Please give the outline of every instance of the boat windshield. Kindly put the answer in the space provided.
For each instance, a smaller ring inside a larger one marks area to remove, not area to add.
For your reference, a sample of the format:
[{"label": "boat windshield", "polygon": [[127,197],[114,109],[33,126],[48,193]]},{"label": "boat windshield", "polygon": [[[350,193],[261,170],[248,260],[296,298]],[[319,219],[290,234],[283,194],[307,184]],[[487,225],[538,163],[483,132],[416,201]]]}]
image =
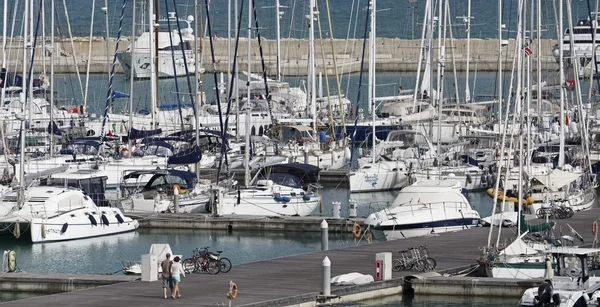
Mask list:
[{"label": "boat windshield", "polygon": [[412,132],[413,133],[402,132],[398,133],[390,132],[387,139],[388,142],[402,142],[403,144],[402,148],[409,148],[417,146],[427,146],[428,144],[427,139],[423,135]]}]

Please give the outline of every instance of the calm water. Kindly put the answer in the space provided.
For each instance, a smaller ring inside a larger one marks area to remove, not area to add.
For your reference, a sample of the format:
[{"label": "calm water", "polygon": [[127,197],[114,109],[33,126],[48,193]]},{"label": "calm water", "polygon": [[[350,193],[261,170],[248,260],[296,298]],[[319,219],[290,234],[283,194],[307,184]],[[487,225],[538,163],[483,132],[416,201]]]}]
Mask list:
[{"label": "calm water", "polygon": [[[407,0],[377,0],[377,34],[381,37],[420,38],[425,1],[416,1],[412,4]],[[334,38],[356,37],[363,37],[365,20],[368,4],[368,0],[329,0],[330,13]],[[92,0],[74,0],[66,2],[72,30],[73,36],[88,36],[92,20],[94,36],[106,36],[106,17],[101,9],[105,4],[105,0],[97,0],[94,13],[92,16]],[[284,14],[280,21],[281,37],[303,38],[307,37],[307,23],[304,16],[308,11],[309,0],[279,0]],[[472,1],[471,15],[472,19],[472,37],[483,38],[497,38],[497,1]],[[256,12],[262,37],[272,38],[276,37],[274,0],[256,0]],[[227,0],[209,1],[217,4],[210,7],[210,14],[213,34],[227,38]],[[467,37],[462,16],[467,16],[467,0],[450,1],[451,19],[453,23],[454,38]],[[555,1],[542,0],[542,36],[548,38],[556,38]],[[504,0],[503,5],[503,23],[507,25],[503,36],[515,37],[517,0]],[[171,12],[175,10],[174,3],[177,3],[177,13],[182,17],[194,14],[194,0],[160,1],[159,16],[166,16],[166,4]],[[106,0],[108,6],[109,35],[114,38],[118,32],[123,0]],[[13,12],[17,11],[14,32],[15,37],[21,34],[21,23],[24,1],[10,1],[8,10],[9,14],[8,33],[11,33]],[[65,10],[61,1],[55,1],[57,34],[67,38],[68,32]],[[593,8],[594,0],[573,1],[572,16],[575,21],[588,17],[588,1]],[[131,15],[133,1],[125,0],[126,4],[122,28],[123,35],[130,35],[132,30]],[[326,0],[319,0],[318,5],[321,14],[324,37],[330,36],[326,11]],[[50,1],[45,1],[46,32],[50,34]],[[241,22],[244,35],[247,23],[247,1],[244,1],[244,9]],[[34,1],[36,14],[41,1]],[[439,1],[432,1],[437,11]],[[233,7],[236,0],[229,0]],[[232,28],[235,17],[231,17]],[[206,14],[206,8],[202,7],[203,13]],[[530,6],[533,1],[525,1]],[[238,8],[242,1],[237,0]],[[232,36],[236,34],[232,29]],[[566,6],[564,10],[566,17]],[[142,14],[136,13],[138,17]]]}]

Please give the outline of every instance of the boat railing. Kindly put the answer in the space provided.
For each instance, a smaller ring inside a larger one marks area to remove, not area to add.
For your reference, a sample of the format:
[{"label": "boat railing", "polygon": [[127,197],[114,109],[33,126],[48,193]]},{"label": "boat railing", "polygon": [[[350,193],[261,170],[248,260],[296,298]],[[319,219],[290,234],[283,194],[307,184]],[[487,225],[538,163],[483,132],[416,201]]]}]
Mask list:
[{"label": "boat railing", "polygon": [[393,215],[404,214],[410,213],[413,216],[423,212],[423,210],[429,210],[432,215],[434,210],[443,209],[445,213],[447,209],[448,210],[456,211],[469,210],[473,210],[470,204],[462,202],[448,202],[442,201],[440,202],[423,203],[409,204],[397,207],[397,208],[401,209],[405,209],[399,211],[398,209],[394,210]]}]

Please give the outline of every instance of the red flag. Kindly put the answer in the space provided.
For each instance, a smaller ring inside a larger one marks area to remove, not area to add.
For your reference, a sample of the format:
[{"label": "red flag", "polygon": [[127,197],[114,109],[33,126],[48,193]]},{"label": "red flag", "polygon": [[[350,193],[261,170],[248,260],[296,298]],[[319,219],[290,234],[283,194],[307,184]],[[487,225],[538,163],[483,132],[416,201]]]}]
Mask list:
[{"label": "red flag", "polygon": [[528,55],[532,55],[533,54],[532,50],[528,47],[525,47],[524,50],[524,56],[527,57]]}]

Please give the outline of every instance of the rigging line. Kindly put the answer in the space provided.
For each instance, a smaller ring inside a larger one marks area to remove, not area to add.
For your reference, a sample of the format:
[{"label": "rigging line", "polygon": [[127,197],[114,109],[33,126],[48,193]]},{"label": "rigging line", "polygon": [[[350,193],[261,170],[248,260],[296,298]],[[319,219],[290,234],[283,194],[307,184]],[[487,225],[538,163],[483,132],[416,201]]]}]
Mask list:
[{"label": "rigging line", "polygon": [[[347,31],[346,39],[344,47],[344,54],[347,54],[348,45],[349,41],[350,31],[354,14],[354,4],[356,0],[352,0],[350,15],[349,17]],[[339,73],[343,76],[341,77],[343,81],[343,78],[344,71],[345,66],[342,66],[342,71]],[[356,14],[358,15],[358,10]],[[354,47],[354,44],[351,46]]]},{"label": "rigging line", "polygon": [[[80,74],[75,53],[75,48],[74,43],[71,26],[69,18],[66,0],[63,0],[63,4],[67,25],[68,30],[70,39],[72,57],[74,65],[76,72],[78,83],[79,83],[80,91],[82,95],[84,94],[83,85],[82,83]],[[83,114],[85,114],[87,106],[86,101],[84,101]]]},{"label": "rigging line", "polygon": [[[241,0],[240,7],[239,15],[237,25],[238,25],[237,29],[236,38],[234,49],[234,55],[233,64],[231,68],[231,80],[237,80],[238,76],[236,73],[237,71],[236,66],[237,68],[238,62],[237,64],[239,46],[239,42],[242,20],[244,4],[244,0]],[[225,127],[228,127],[230,111],[231,111],[231,99],[234,92],[234,86],[237,86],[237,81],[229,83],[230,88],[228,92],[227,103],[227,107],[225,123]],[[224,135],[224,142],[222,142],[222,147],[221,152],[224,153],[228,146],[227,139],[227,133],[223,133]],[[219,161],[219,173],[221,168],[221,161]],[[236,102],[239,102],[239,96],[236,97]],[[227,159],[227,155],[225,155],[225,159]],[[225,160],[226,164],[229,161]],[[250,120],[248,117],[246,120]]]},{"label": "rigging line", "polygon": [[[358,18],[360,10],[359,11],[360,4],[360,0],[357,1],[355,19],[354,24],[353,35],[353,39],[356,39],[356,34],[358,26]],[[350,77],[348,77],[347,80],[346,90],[347,94],[349,92],[350,84]],[[353,42],[351,50],[351,54],[354,54],[355,47],[355,43]],[[358,106],[359,101],[356,102],[357,106]],[[361,65],[361,70],[362,68],[362,63]],[[349,25],[351,22],[350,20]]]},{"label": "rigging line", "polygon": [[[261,62],[262,70],[262,74],[264,82],[266,98],[268,106],[269,113],[272,123],[274,123],[274,120],[272,112],[271,103],[271,95],[269,94],[269,90],[267,78],[267,73],[266,66],[264,58],[262,43],[256,7],[255,0],[251,0],[252,2],[254,19],[255,23],[255,31],[257,36],[259,51]],[[250,101],[250,97],[248,97],[248,101]]]},{"label": "rigging line", "polygon": [[[213,37],[211,24],[210,19],[209,0],[205,1],[206,15],[206,21],[207,29],[210,39],[209,39],[211,54],[212,63],[212,67],[214,79],[216,98],[221,133],[222,147],[226,140],[227,127],[224,127],[223,116],[222,112],[220,95],[218,87],[218,79],[216,67],[216,63],[214,45],[212,37]],[[217,183],[219,182],[220,178],[220,167],[217,173]],[[248,97],[248,103],[250,98]],[[248,117],[246,120],[249,121]]]},{"label": "rigging line", "polygon": [[[179,89],[177,74],[177,69],[175,61],[175,52],[173,44],[173,35],[171,27],[171,18],[167,17],[167,24],[169,33],[169,37],[171,56],[175,85],[177,101],[178,110],[181,126],[181,130],[184,131],[184,124],[182,112],[181,107],[181,99]],[[165,8],[168,13],[169,11],[168,0],[165,0]],[[183,42],[180,35],[180,40],[179,44],[183,49]],[[175,19],[177,24],[179,24],[178,16],[176,14]],[[185,51],[183,54],[185,60]],[[186,71],[187,74],[187,68]],[[176,3],[175,6],[176,8]]]},{"label": "rigging line", "polygon": [[[101,137],[101,144],[105,143],[104,142],[106,121],[108,116],[108,111],[112,101],[113,90],[112,89],[113,82],[115,71],[116,64],[117,60],[117,54],[121,37],[122,27],[124,15],[126,4],[129,0],[123,0],[123,1],[119,23],[119,28],[112,62],[110,75],[109,76],[109,81],[107,93],[106,102],[103,115],[103,118],[100,135]],[[100,156],[100,151],[98,151],[97,155]]]},{"label": "rigging line", "polygon": [[[339,75],[337,68],[337,62],[335,52],[333,37],[333,33],[330,10],[329,0],[325,0],[326,6],[330,36],[329,35],[331,48],[333,58],[334,72],[336,84],[338,95],[338,100],[340,111],[341,118],[342,132],[339,139],[344,139],[346,135],[345,113],[346,111],[344,108],[343,100]],[[334,140],[335,138],[335,129],[333,132]],[[320,27],[320,20],[319,25]]]},{"label": "rigging line", "polygon": [[87,104],[89,89],[89,81],[91,61],[92,45],[92,41],[94,22],[94,18],[93,20],[95,10],[95,6],[96,0],[92,1],[91,19],[90,26],[89,43],[88,50],[87,69],[86,73],[85,90],[83,94],[83,99],[85,107]]},{"label": "rigging line", "polygon": [[[196,112],[197,112],[195,104],[194,93],[191,83],[190,73],[188,69],[186,52],[185,51],[181,31],[181,27],[178,21],[177,26],[178,34],[180,42],[180,46],[183,58],[183,62],[186,74],[186,79],[190,98],[190,102],[192,106],[194,117],[197,118]],[[176,0],[173,0],[175,14],[177,21],[179,17]],[[198,65],[195,62],[194,65]],[[183,119],[182,121],[182,127],[183,125]]]},{"label": "rigging line", "polygon": [[[19,6],[19,0],[16,0],[15,2],[12,19],[11,34],[10,33],[11,41],[9,48],[8,57],[10,60],[13,48],[18,50],[17,51],[17,57],[19,57],[21,48],[20,50],[14,47],[13,42],[16,20],[17,13]],[[14,61],[14,72],[18,71],[18,61]],[[12,80],[12,84],[14,84],[16,79],[16,72],[13,76]],[[23,31],[23,23],[21,23],[21,31]],[[23,19],[23,22],[25,22],[25,19]],[[6,82],[3,83],[6,84]]]},{"label": "rigging line", "polygon": [[[327,101],[329,117],[329,122],[332,135],[335,140],[335,122],[333,116],[333,112],[329,84],[329,77],[327,71],[325,67],[325,58],[324,43],[322,34],[320,14],[317,14],[317,22],[319,35],[319,39],[321,52],[321,64],[323,65],[323,69],[325,76],[325,83],[327,94]],[[318,9],[318,2],[319,1],[315,0],[315,5]],[[317,68],[317,64],[315,62],[315,69]],[[340,112],[344,111],[340,107]],[[333,53],[334,59],[336,54]],[[342,99],[339,96],[338,99]]]},{"label": "rigging line", "polygon": [[[354,109],[355,109],[354,120],[354,129],[351,137],[352,141],[352,146],[350,163],[352,164],[354,160],[356,141],[355,140],[358,121],[358,108],[360,100],[364,67],[365,58],[366,50],[367,36],[369,28],[369,14],[367,11],[366,15],[365,26],[363,38],[363,48],[362,53],[360,70],[359,77],[359,83],[358,87],[357,98]],[[373,151],[373,155],[375,154]]]},{"label": "rigging line", "polygon": [[[41,17],[41,10],[38,10],[38,14],[37,19],[36,26],[34,34],[34,39],[32,48],[30,65],[28,75],[27,82],[30,82],[31,85],[33,85],[33,81],[32,79],[35,55],[36,51],[38,33]],[[27,106],[28,99],[33,98],[29,96],[29,90],[26,90],[25,82],[22,82],[22,91],[25,95],[25,99],[23,107],[23,110],[25,110]],[[21,139],[22,134],[19,132],[19,140],[17,148],[20,148],[22,142],[26,141]],[[21,125],[21,130],[25,128],[25,125]],[[42,2],[45,0],[40,0],[40,8],[42,4]],[[23,38],[26,40],[26,33]],[[33,6],[29,9],[33,10]],[[23,168],[23,165],[19,166]],[[28,120],[31,122],[31,119]],[[26,52],[25,50],[22,52]]]}]

